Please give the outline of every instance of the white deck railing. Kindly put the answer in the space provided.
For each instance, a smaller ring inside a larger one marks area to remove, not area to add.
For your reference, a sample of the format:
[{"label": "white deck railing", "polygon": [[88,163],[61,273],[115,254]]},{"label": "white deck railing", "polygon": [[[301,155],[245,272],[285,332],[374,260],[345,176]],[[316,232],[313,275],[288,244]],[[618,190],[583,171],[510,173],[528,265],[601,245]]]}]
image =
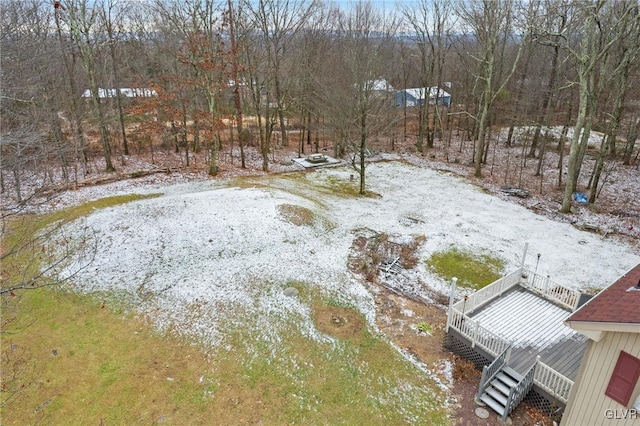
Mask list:
[{"label": "white deck railing", "polygon": [[574,382],[542,362],[538,358],[534,378],[534,383],[561,401],[566,404],[572,387]]},{"label": "white deck railing", "polygon": [[580,298],[580,292],[553,282],[548,277],[545,277],[527,269],[522,270],[527,276],[526,280],[521,283],[522,286],[534,292],[539,294],[543,297],[561,305],[572,311],[576,311]]},{"label": "white deck railing", "polygon": [[448,318],[447,328],[451,327],[457,331],[472,343],[472,348],[478,346],[486,351],[493,356],[497,356],[504,352],[512,343],[497,334],[481,326],[479,322],[473,320],[455,308],[450,311]]},{"label": "white deck railing", "polygon": [[[512,342],[481,326],[479,322],[471,319],[468,315],[497,297],[519,284],[544,298],[563,306],[572,311],[576,311],[580,296],[580,292],[553,282],[547,277],[538,274],[526,268],[520,268],[492,283],[450,306],[447,322],[447,330],[451,327],[471,342],[472,347],[478,346],[494,357],[498,357],[502,354],[511,346]],[[574,382],[542,362],[538,356],[533,373],[533,382],[554,397],[566,404]]]},{"label": "white deck railing", "polygon": [[502,295],[503,293],[519,284],[522,276],[522,269],[518,269],[486,286],[454,304],[453,308],[466,314],[471,314],[477,309],[493,299]]},{"label": "white deck railing", "polygon": [[[481,326],[479,322],[473,320],[455,308],[450,311],[447,326],[454,329],[472,343],[472,347],[478,346],[493,356],[498,357],[506,352],[513,343],[506,339]],[[533,380],[535,384],[559,400],[566,404],[572,387],[574,382],[570,379],[560,373],[537,359]]]}]

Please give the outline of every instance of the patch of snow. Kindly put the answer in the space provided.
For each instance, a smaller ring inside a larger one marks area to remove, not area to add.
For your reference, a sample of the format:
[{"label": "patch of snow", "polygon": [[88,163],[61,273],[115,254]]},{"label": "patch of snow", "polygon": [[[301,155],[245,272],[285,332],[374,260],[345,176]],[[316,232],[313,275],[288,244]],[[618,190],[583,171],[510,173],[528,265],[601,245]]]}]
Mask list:
[{"label": "patch of snow", "polygon": [[441,360],[439,364],[438,363],[439,371],[445,378],[449,384],[451,386],[452,386],[454,381],[453,376],[453,365],[450,361],[445,359],[446,360]]},{"label": "patch of snow", "polygon": [[[590,148],[598,148],[602,141],[604,136],[602,132],[591,130],[589,134],[588,142],[587,143]],[[514,128],[514,135],[517,139],[526,136],[527,134],[531,135],[535,132],[536,126],[523,126]],[[562,136],[563,126],[553,126],[549,127],[543,127],[541,131],[558,140]],[[502,141],[507,141],[509,127],[500,129],[499,139]],[[574,132],[574,126],[569,126],[565,137],[570,140],[573,136]],[[582,128],[580,138],[584,132]]]},{"label": "patch of snow", "polygon": [[401,312],[402,315],[406,317],[414,317],[415,313],[412,310],[408,309],[402,309]]},{"label": "patch of snow", "polygon": [[[314,328],[309,307],[298,298],[285,296],[283,290],[296,282],[349,302],[362,312],[370,324],[374,324],[375,306],[371,293],[346,267],[355,229],[364,228],[396,235],[425,235],[426,241],[418,254],[421,259],[452,247],[490,254],[504,259],[506,272],[519,267],[525,241],[529,242],[528,266],[535,267],[537,253],[541,254],[537,273],[551,276],[552,280],[572,288],[605,287],[640,261],[624,243],[579,230],[569,224],[556,222],[535,214],[524,207],[490,195],[458,177],[426,168],[395,162],[378,162],[367,166],[367,189],[382,197],[343,198],[322,191],[303,197],[274,187],[241,189],[225,187],[223,182],[192,182],[166,186],[161,183],[122,190],[141,193],[164,192],[164,196],[97,211],[86,219],[86,224],[94,229],[99,239],[97,259],[74,280],[86,291],[115,291],[128,293],[141,312],[154,319],[160,328],[172,327],[212,345],[223,345],[227,326],[241,326],[243,315],[252,315],[269,325],[269,317],[296,318],[303,333],[318,341],[329,339]],[[295,226],[279,215],[278,205],[292,204],[307,208],[326,221],[318,220],[314,226]],[[427,269],[423,261],[410,273],[432,290],[448,295],[449,284]],[[320,169],[302,175],[311,183],[339,179],[349,181],[352,169],[341,167]],[[264,334],[276,344],[280,336],[265,325]]]}]

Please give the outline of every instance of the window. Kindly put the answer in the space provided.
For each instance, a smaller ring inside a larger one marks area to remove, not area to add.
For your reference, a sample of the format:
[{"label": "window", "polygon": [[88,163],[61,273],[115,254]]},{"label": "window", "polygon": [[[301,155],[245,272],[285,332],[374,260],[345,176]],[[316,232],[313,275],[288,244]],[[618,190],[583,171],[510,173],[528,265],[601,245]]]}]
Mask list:
[{"label": "window", "polygon": [[609,397],[625,406],[627,406],[631,397],[632,393],[640,375],[640,359],[637,358],[623,351],[621,351],[617,362],[605,393]]}]

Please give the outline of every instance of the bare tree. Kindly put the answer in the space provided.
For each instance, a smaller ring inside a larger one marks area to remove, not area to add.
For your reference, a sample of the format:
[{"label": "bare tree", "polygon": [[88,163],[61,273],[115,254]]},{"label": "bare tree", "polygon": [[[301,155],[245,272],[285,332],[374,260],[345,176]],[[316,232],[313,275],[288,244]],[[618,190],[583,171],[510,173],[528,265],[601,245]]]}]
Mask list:
[{"label": "bare tree", "polygon": [[381,75],[385,62],[385,47],[389,45],[397,25],[394,20],[375,10],[370,2],[357,2],[349,12],[340,15],[338,47],[340,53],[336,59],[340,61],[341,67],[333,71],[342,75],[342,79],[332,78],[325,92],[328,96],[325,102],[332,124],[338,135],[346,141],[350,149],[352,166],[359,174],[360,179],[359,192],[364,195],[366,187],[365,183],[366,158],[370,139],[377,133],[394,128],[393,120],[379,120],[381,115],[388,116],[384,111],[394,107],[393,99]]},{"label": "bare tree", "polygon": [[111,60],[111,69],[115,91],[115,96],[123,148],[124,155],[129,155],[129,149],[126,132],[125,123],[125,119],[121,89],[121,82],[119,69],[121,65],[118,61],[117,53],[120,40],[126,31],[124,27],[124,15],[128,14],[127,5],[121,0],[103,0],[103,2],[95,5],[100,8],[100,15],[101,23],[104,28],[107,38],[106,42],[108,46],[109,55]]},{"label": "bare tree", "polygon": [[102,99],[103,94],[100,90],[97,59],[100,48],[101,37],[99,37],[97,21],[99,9],[88,0],[70,0],[65,3],[65,7],[55,8],[55,13],[60,14],[62,21],[66,23],[72,38],[78,48],[82,61],[82,65],[88,80],[91,99],[92,99],[100,135],[107,172],[116,171],[112,161],[112,153],[105,109]]},{"label": "bare tree", "polygon": [[[549,76],[548,80],[542,94],[542,104],[536,122],[536,127],[532,141],[529,155],[533,156],[539,140],[541,132],[543,127],[549,127],[553,111],[553,99],[557,89],[557,80],[560,64],[560,50],[557,44],[553,47]],[[560,5],[559,13],[550,13],[551,21],[547,25],[554,27],[554,31],[558,34],[563,32],[568,20],[566,9],[563,5]],[[546,148],[546,138],[545,138],[540,149],[539,159],[536,171],[536,175],[542,175],[542,167],[544,160]]]},{"label": "bare tree", "polygon": [[[605,157],[609,152],[611,157],[615,157],[616,149],[616,140],[618,129],[622,116],[630,73],[632,66],[637,64],[640,51],[640,21],[638,17],[638,2],[630,2],[635,4],[635,11],[630,14],[627,27],[622,27],[623,35],[618,38],[618,43],[612,47],[612,55],[607,56],[609,60],[601,67],[600,81],[611,81],[614,100],[613,107],[605,137],[598,155],[592,176],[590,180],[590,189],[589,202],[594,203],[599,192],[600,179],[604,168]],[[619,3],[616,7],[622,7]]]},{"label": "bare tree", "polygon": [[233,4],[232,0],[228,0],[228,16],[229,30],[230,52],[231,67],[232,67],[231,75],[233,83],[234,103],[236,114],[236,123],[241,159],[241,167],[246,169],[244,146],[246,137],[243,131],[243,120],[242,97],[240,91],[240,84],[244,85],[240,77],[240,70],[238,46],[237,46],[235,30],[236,23],[235,22],[236,16],[233,9]]},{"label": "bare tree", "polygon": [[[289,79],[289,94],[291,109],[296,111],[300,119],[300,139],[298,149],[298,156],[303,155],[305,148],[305,141],[311,150],[319,151],[319,135],[321,131],[319,121],[322,113],[320,75],[326,68],[325,63],[329,57],[332,44],[332,29],[334,29],[332,10],[328,8],[318,8],[309,18],[303,28],[299,30],[288,51],[287,72]],[[312,135],[315,131],[315,137],[312,142]]]},{"label": "bare tree", "polygon": [[[63,31],[63,23],[59,13],[54,13],[55,25],[60,49],[59,54],[63,62],[64,68],[62,81],[64,81],[69,99],[68,105],[70,125],[72,130],[74,141],[74,151],[76,164],[81,161],[85,177],[89,172],[87,149],[88,144],[85,137],[83,120],[85,115],[81,104],[80,93],[78,89],[78,63],[79,53],[69,34]],[[75,177],[75,184],[77,184],[78,178],[78,174],[76,170]]]},{"label": "bare tree", "polygon": [[261,38],[257,36],[253,28],[252,17],[240,3],[235,20],[236,26],[236,36],[240,50],[239,54],[240,60],[243,65],[243,74],[245,78],[253,112],[255,114],[259,136],[259,149],[262,159],[262,170],[267,172],[269,167],[269,158],[271,135],[274,124],[268,87],[268,74],[265,70],[269,68],[269,57],[266,53],[266,49]]},{"label": "bare tree", "polygon": [[[420,82],[425,91],[424,105],[420,105],[419,116],[419,128],[417,142],[418,151],[422,151],[423,143],[426,135],[428,149],[432,148],[434,143],[436,128],[443,129],[442,120],[439,102],[441,91],[444,85],[444,74],[447,55],[452,46],[451,39],[453,27],[455,23],[453,16],[453,6],[450,1],[440,0],[420,0],[415,6],[403,8],[403,14],[413,30],[420,57]],[[435,87],[434,100],[434,126],[432,127],[429,119],[430,87]]]},{"label": "bare tree", "polygon": [[283,146],[288,146],[287,129],[285,123],[286,90],[283,86],[283,61],[292,40],[314,12],[316,5],[315,1],[267,0],[258,0],[257,4],[254,2],[245,0],[242,7],[246,10],[253,27],[259,29],[259,36],[262,40],[262,44],[266,51],[268,63],[267,72],[270,76],[269,81],[273,86],[273,94],[275,98],[276,110],[280,128]]},{"label": "bare tree", "polygon": [[[67,99],[58,76],[64,69],[61,62],[56,60],[58,51],[51,10],[43,8],[41,2],[16,2],[8,5],[8,13],[2,15],[0,41],[4,60],[11,59],[3,63],[1,107],[2,133],[0,140],[2,173],[9,172],[10,176],[7,180],[15,187],[16,196],[3,195],[0,210],[0,233],[1,239],[0,262],[0,294],[3,312],[0,321],[8,320],[5,309],[20,292],[61,283],[86,267],[93,258],[95,241],[91,230],[85,227],[73,233],[64,233],[62,220],[36,218],[31,214],[40,204],[51,200],[50,185],[57,182],[56,173],[51,169],[55,163],[64,170],[69,151],[64,134],[62,108]],[[3,400],[6,389],[2,386]],[[0,329],[5,332],[4,321]],[[85,256],[79,253],[86,248]]]},{"label": "bare tree", "polygon": [[[199,132],[201,124],[205,124],[208,132],[209,164],[208,173],[214,177],[219,172],[218,155],[221,145],[219,131],[223,114],[219,100],[221,91],[227,88],[226,52],[222,38],[223,26],[222,11],[217,3],[211,0],[167,4],[163,2],[157,2],[155,7],[164,22],[166,30],[176,38],[175,50],[169,51],[173,65],[173,70],[167,74],[167,93],[172,95],[165,97],[168,113],[174,118],[172,126],[176,129],[175,135],[177,139],[179,133],[185,148],[185,155],[188,167],[189,163],[188,157],[189,145],[187,138],[189,121],[193,121],[193,149],[198,150]],[[179,99],[179,107],[171,110],[171,97]],[[176,122],[177,117],[181,118]]]},{"label": "bare tree", "polygon": [[0,117],[2,121],[0,144],[2,155],[0,166],[2,192],[12,185],[16,201],[22,203],[30,199],[45,186],[59,183],[60,177],[65,183],[77,178],[72,157],[73,148],[67,138],[68,117],[67,106],[70,94],[66,90],[65,80],[61,80],[59,76],[64,74],[65,69],[59,59],[55,34],[51,29],[54,25],[51,13],[38,2],[15,2],[2,17],[2,30],[1,48],[3,53],[1,110]]},{"label": "bare tree", "polygon": [[640,115],[637,114],[630,119],[630,120],[625,147],[623,155],[623,165],[631,165],[631,159],[632,155],[640,130]]},{"label": "bare tree", "polygon": [[[475,76],[478,93],[478,103],[475,117],[478,129],[476,150],[474,154],[475,172],[475,177],[481,177],[482,164],[485,147],[486,128],[490,117],[492,104],[513,75],[522,52],[522,48],[525,38],[523,34],[510,72],[503,76],[498,72],[501,49],[512,37],[512,24],[514,9],[514,0],[484,0],[475,2],[459,2],[458,13],[461,19],[473,32],[477,40],[479,52],[475,55],[471,53],[478,65]],[[515,44],[519,40],[511,40]]]},{"label": "bare tree", "polygon": [[637,17],[637,6],[634,8],[634,2],[618,2],[608,4],[606,0],[589,0],[574,4],[575,11],[581,37],[579,46],[572,46],[570,34],[547,34],[551,36],[545,42],[551,45],[557,45],[568,53],[576,63],[576,69],[578,80],[576,84],[579,90],[579,105],[570,146],[566,179],[561,212],[568,213],[570,210],[572,197],[575,192],[595,113],[595,107],[602,84],[596,78],[600,66],[609,55],[612,48],[625,33],[624,29]]}]

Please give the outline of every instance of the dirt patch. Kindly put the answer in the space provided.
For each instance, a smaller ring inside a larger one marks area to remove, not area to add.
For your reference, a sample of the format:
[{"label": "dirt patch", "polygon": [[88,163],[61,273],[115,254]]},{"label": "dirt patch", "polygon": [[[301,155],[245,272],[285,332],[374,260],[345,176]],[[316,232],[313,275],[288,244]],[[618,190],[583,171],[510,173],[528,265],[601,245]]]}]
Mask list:
[{"label": "dirt patch", "polygon": [[364,321],[361,315],[356,311],[352,309],[339,307],[328,306],[324,306],[316,309],[313,316],[314,322],[319,331],[340,338],[351,338],[356,336],[362,329],[364,325]]},{"label": "dirt patch", "polygon": [[[378,307],[376,321],[379,328],[385,335],[392,336],[392,340],[401,348],[419,358],[430,367],[438,364],[445,358],[449,358],[449,353],[442,346],[446,321],[442,307],[420,303],[398,295],[378,286],[378,290],[375,295],[375,300]],[[426,333],[418,330],[416,325],[424,321],[431,326],[431,333]]]},{"label": "dirt patch", "polygon": [[[490,418],[482,419],[474,414],[478,405],[474,402],[482,373],[472,363],[449,352],[443,345],[446,332],[446,317],[448,298],[428,290],[411,271],[417,264],[417,251],[426,240],[422,236],[394,236],[365,229],[355,232],[348,263],[353,272],[361,275],[368,284],[376,304],[376,324],[379,330],[401,349],[426,365],[429,370],[451,389],[454,403],[452,409],[458,425],[473,426],[497,426],[502,424],[497,414],[490,410]],[[513,425],[552,425],[551,421],[535,409],[521,403],[510,415]],[[390,260],[394,260],[400,269],[393,271],[389,268]],[[431,330],[424,333],[421,328]],[[419,327],[425,323],[427,327]]]},{"label": "dirt patch", "polygon": [[382,233],[366,228],[354,230],[355,236],[348,259],[348,266],[354,273],[363,275],[368,282],[381,282],[380,272],[389,273],[395,273],[402,269],[408,270],[414,268],[419,262],[417,252],[427,239],[422,235],[394,235]]}]

